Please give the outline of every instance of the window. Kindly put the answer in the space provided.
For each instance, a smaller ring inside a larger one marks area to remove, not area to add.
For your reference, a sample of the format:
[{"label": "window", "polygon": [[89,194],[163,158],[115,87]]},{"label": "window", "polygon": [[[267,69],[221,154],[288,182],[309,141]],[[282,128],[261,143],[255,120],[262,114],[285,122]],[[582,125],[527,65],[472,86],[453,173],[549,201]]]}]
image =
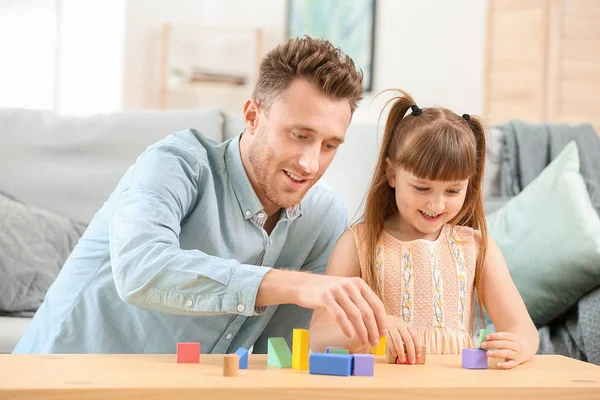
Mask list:
[{"label": "window", "polygon": [[0,67],[0,107],[12,107],[42,109],[53,109],[55,103],[57,67],[56,51],[57,47],[57,2],[46,0],[0,0],[0,48],[2,52]]}]

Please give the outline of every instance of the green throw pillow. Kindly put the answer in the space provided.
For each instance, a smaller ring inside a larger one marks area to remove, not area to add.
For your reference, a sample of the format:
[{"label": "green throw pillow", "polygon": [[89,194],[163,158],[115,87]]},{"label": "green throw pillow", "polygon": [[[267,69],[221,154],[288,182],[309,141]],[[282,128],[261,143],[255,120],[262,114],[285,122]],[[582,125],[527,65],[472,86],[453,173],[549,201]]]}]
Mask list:
[{"label": "green throw pillow", "polygon": [[600,285],[600,218],[591,203],[583,178],[579,172],[580,167],[577,144],[570,142],[556,158],[521,192],[500,209],[488,216],[489,235],[496,241],[506,260],[512,277],[536,326],[546,324],[564,312],[589,291]]}]

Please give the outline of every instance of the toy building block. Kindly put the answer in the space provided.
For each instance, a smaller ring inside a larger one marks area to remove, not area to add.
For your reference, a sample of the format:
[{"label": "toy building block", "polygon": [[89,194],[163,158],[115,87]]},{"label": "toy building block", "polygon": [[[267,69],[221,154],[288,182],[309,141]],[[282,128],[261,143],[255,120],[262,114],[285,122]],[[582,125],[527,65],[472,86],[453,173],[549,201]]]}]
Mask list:
[{"label": "toy building block", "polygon": [[268,350],[267,365],[282,368],[292,368],[292,355],[286,341],[283,337],[268,338]]},{"label": "toy building block", "polygon": [[192,342],[177,342],[177,363],[199,363],[200,359],[200,351],[201,347],[200,343]]},{"label": "toy building block", "polygon": [[296,370],[308,370],[309,344],[309,331],[305,329],[293,329],[292,356],[292,368]]},{"label": "toy building block", "polygon": [[420,358],[417,358],[415,364],[410,364],[409,359],[408,361],[408,356],[405,352],[405,360],[404,362],[400,361],[400,358],[397,358],[395,364],[402,365],[424,365],[426,362],[426,355],[424,355]]},{"label": "toy building block", "polygon": [[[386,360],[388,364],[398,364],[398,357],[394,356],[390,350],[390,346],[386,346]],[[406,353],[406,347],[407,346],[403,345],[404,352]]]},{"label": "toy building block", "polygon": [[388,364],[396,364],[397,358],[397,356],[394,356],[390,350],[390,349],[388,346],[386,349],[386,360]]},{"label": "toy building block", "polygon": [[328,346],[326,347],[325,348],[325,353],[329,353],[333,350],[336,350],[343,349],[342,347]]},{"label": "toy building block", "polygon": [[354,354],[353,357],[352,375],[357,376],[374,376],[374,361],[375,359],[373,354]]},{"label": "toy building block", "polygon": [[345,354],[317,353],[312,353],[309,358],[309,370],[310,374],[332,375],[341,376],[350,376],[352,371],[353,356]]},{"label": "toy building block", "polygon": [[228,377],[238,376],[239,370],[239,366],[240,360],[238,354],[228,354],[224,356],[223,372],[223,376]]},{"label": "toy building block", "polygon": [[416,359],[417,363],[418,364],[426,364],[426,360],[427,356],[426,346],[422,346],[421,351],[421,357]]},{"label": "toy building block", "polygon": [[371,348],[371,354],[373,354],[377,356],[385,356],[386,352],[386,338],[385,336],[379,338],[379,344],[376,348]]},{"label": "toy building block", "polygon": [[350,354],[349,350],[348,349],[340,348],[332,348],[326,353],[333,354]]},{"label": "toy building block", "polygon": [[477,348],[481,348],[481,344],[486,341],[486,336],[494,332],[491,331],[486,329],[480,329],[479,334],[477,340],[475,344]]},{"label": "toy building block", "polygon": [[233,354],[236,354],[239,358],[239,369],[247,369],[248,367],[248,350],[244,348],[240,348]]},{"label": "toy building block", "polygon": [[462,367],[466,369],[487,369],[488,361],[487,354],[486,350],[481,349],[477,348],[468,348],[462,350]]},{"label": "toy building block", "polygon": [[[408,360],[408,355],[406,351],[404,347],[405,353],[404,352],[405,357],[405,361],[404,362],[400,361],[400,357],[394,357],[388,347],[386,351],[386,359],[388,364],[409,365],[410,365],[409,361]],[[421,351],[421,357],[416,359],[416,364],[425,364],[426,362],[426,346],[422,346]]]}]

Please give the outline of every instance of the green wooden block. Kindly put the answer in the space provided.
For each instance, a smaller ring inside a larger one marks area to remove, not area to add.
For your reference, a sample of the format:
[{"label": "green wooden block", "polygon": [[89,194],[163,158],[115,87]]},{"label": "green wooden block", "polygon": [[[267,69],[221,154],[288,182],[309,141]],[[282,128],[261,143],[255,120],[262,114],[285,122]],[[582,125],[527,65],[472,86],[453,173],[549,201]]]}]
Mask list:
[{"label": "green wooden block", "polygon": [[492,331],[485,329],[480,329],[478,338],[476,342],[476,346],[477,348],[481,348],[481,344],[486,341],[485,338],[487,335],[493,333]]},{"label": "green wooden block", "polygon": [[267,365],[282,368],[292,368],[292,354],[286,341],[283,337],[268,338],[268,360]]},{"label": "green wooden block", "polygon": [[349,351],[350,350],[339,348],[333,348],[329,349],[328,353],[333,354],[350,354]]}]

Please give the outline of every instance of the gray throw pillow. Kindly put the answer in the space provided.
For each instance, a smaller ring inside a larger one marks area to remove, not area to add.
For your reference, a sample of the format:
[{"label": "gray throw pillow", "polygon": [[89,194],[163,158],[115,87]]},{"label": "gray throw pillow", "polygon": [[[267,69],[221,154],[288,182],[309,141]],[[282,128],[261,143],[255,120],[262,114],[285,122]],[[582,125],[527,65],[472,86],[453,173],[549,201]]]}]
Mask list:
[{"label": "gray throw pillow", "polygon": [[0,192],[0,314],[15,313],[26,311],[35,311],[41,304],[48,289],[55,279],[70,253],[85,229],[85,225],[32,206],[24,204]]}]

